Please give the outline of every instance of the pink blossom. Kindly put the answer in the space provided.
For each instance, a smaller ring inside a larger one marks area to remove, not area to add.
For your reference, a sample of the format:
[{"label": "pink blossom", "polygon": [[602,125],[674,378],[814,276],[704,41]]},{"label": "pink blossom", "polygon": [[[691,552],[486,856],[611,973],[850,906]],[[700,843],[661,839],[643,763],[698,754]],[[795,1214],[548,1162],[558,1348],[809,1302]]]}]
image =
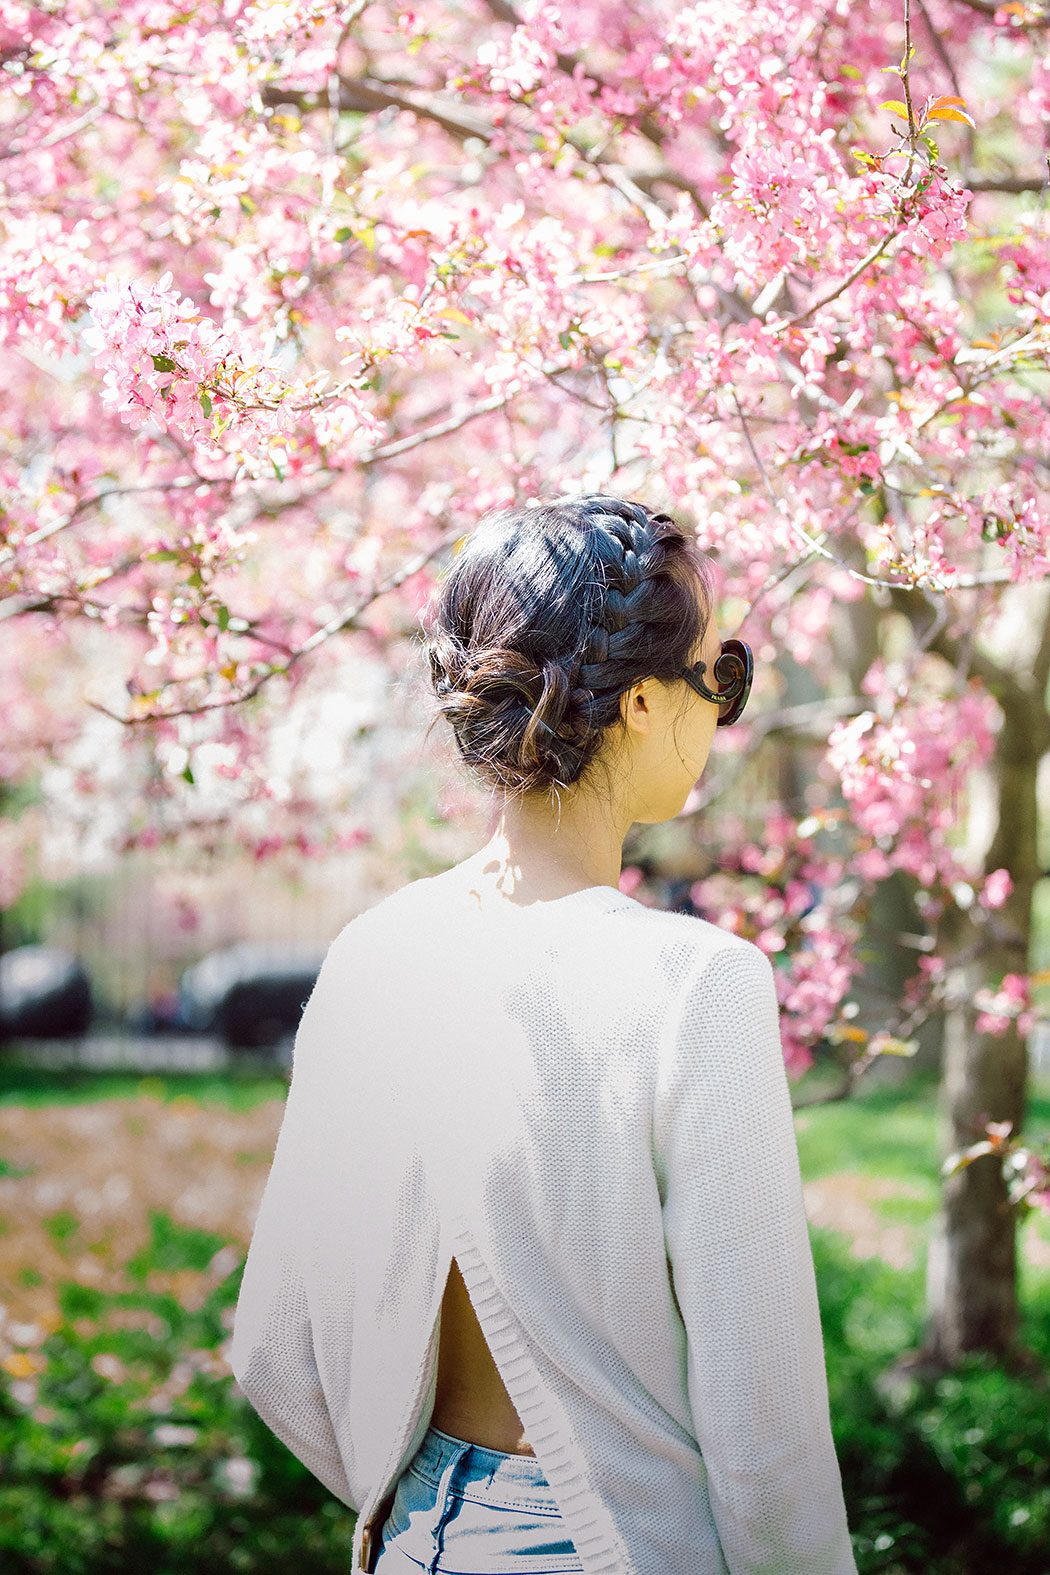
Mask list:
[{"label": "pink blossom", "polygon": [[1008,972],[1003,977],[997,989],[981,988],[975,994],[975,1004],[979,1009],[974,1025],[978,1032],[994,1035],[1001,1035],[1016,1021],[1017,1032],[1023,1037],[1034,1027],[1035,1015],[1031,1007],[1030,983],[1029,976]]},{"label": "pink blossom", "polygon": [[982,905],[990,909],[1000,908],[1007,899],[1013,889],[1013,880],[1006,868],[997,868],[986,877],[978,895]]}]

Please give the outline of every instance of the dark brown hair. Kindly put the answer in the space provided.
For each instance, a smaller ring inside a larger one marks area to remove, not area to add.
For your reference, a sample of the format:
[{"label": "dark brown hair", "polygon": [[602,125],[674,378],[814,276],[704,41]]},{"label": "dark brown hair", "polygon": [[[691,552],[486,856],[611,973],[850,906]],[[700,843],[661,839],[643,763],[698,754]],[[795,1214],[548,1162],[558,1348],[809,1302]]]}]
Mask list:
[{"label": "dark brown hair", "polygon": [[499,511],[483,518],[463,542],[439,588],[436,613],[425,644],[432,686],[466,764],[485,785],[516,794],[576,783],[595,759],[605,730],[623,722],[619,702],[624,691],[649,676],[669,683],[692,657],[709,621],[713,596],[709,562],[693,540],[666,514],[652,512],[640,502],[597,494]]}]

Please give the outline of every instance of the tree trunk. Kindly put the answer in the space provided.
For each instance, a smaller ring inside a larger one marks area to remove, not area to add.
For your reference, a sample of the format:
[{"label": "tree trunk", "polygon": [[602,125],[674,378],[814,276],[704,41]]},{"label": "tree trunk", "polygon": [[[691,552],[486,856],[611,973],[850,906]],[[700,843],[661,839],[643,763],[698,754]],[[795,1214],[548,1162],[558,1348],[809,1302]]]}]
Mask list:
[{"label": "tree trunk", "polygon": [[[930,1242],[927,1269],[927,1322],[924,1355],[942,1367],[952,1366],[967,1351],[987,1351],[1006,1358],[1015,1347],[1018,1331],[1016,1225],[998,1158],[988,1154],[946,1179]],[[940,1157],[979,1140],[985,1120],[1013,1120],[1015,1132],[1024,1118],[1025,1044],[1013,1030],[999,1039],[973,1033],[971,1012],[965,1006],[952,1012],[946,1022],[944,1068],[940,1099]],[[985,977],[984,968],[966,970],[973,987]]]},{"label": "tree trunk", "polygon": [[[1029,971],[1032,894],[1039,875],[1037,840],[1037,766],[1046,719],[1038,695],[1000,695],[1006,714],[998,749],[998,827],[986,857],[985,870],[1007,867],[1015,883],[1010,898],[979,931],[955,909],[937,946],[951,958],[955,936],[964,925],[969,932],[957,965],[961,991],[946,1020],[943,1074],[939,1101],[941,1158],[982,1138],[985,1123],[1011,1121],[1016,1135],[1024,1125],[1028,1059],[1026,1039],[1011,1028],[999,1037],[976,1032],[973,994],[980,985],[996,985],[1004,973]],[[927,1323],[921,1356],[929,1364],[945,1369],[973,1350],[992,1353],[1009,1365],[1026,1364],[1027,1354],[1019,1344],[1016,1217],[1008,1198],[999,1157],[987,1154],[946,1179],[930,1245],[927,1270]]]},{"label": "tree trunk", "polygon": [[[866,963],[849,993],[862,1007],[858,1022],[879,1024],[892,1017],[893,1009],[903,996],[906,984],[917,968],[918,952],[899,938],[926,930],[915,907],[916,878],[897,869],[875,886],[856,952]],[[921,1072],[933,1077],[944,1076],[944,1014],[933,1012],[906,1036],[915,1039],[918,1047],[914,1056],[879,1056],[864,1075],[867,1086],[888,1085],[904,1088]]]}]

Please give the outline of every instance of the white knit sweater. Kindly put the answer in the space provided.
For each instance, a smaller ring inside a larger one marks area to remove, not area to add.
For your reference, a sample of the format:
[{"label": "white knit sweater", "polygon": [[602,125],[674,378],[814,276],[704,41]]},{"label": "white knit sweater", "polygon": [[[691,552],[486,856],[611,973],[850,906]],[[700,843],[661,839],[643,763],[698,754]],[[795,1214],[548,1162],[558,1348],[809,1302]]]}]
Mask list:
[{"label": "white knit sweater", "polygon": [[615,1575],[856,1575],[830,1424],[824,1352],[772,966],[759,947],[700,918],[651,909],[607,885],[523,908],[502,900],[475,914],[444,877],[414,881],[349,922],[332,942],[296,1034],[290,1090],[237,1304],[230,1359],[240,1387],[270,1428],[357,1517],[351,1566],[368,1570],[395,1482],[428,1428],[435,1393],[440,1301],[454,1253],[496,1363],[587,1572]]}]

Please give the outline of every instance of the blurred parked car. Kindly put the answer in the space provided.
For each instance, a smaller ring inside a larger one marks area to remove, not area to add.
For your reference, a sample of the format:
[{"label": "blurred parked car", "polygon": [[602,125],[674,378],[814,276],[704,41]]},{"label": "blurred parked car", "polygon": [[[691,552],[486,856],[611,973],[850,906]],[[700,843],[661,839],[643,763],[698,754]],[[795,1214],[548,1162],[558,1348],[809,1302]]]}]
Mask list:
[{"label": "blurred parked car", "polygon": [[40,944],[25,944],[0,954],[0,1038],[69,1038],[84,1034],[90,1026],[94,1009],[89,979],[80,959],[62,948]]},{"label": "blurred parked car", "polygon": [[180,1013],[189,1027],[218,1034],[231,1049],[273,1047],[287,1034],[294,1034],[324,958],[324,951],[244,942],[210,954],[184,971],[179,984]]}]

